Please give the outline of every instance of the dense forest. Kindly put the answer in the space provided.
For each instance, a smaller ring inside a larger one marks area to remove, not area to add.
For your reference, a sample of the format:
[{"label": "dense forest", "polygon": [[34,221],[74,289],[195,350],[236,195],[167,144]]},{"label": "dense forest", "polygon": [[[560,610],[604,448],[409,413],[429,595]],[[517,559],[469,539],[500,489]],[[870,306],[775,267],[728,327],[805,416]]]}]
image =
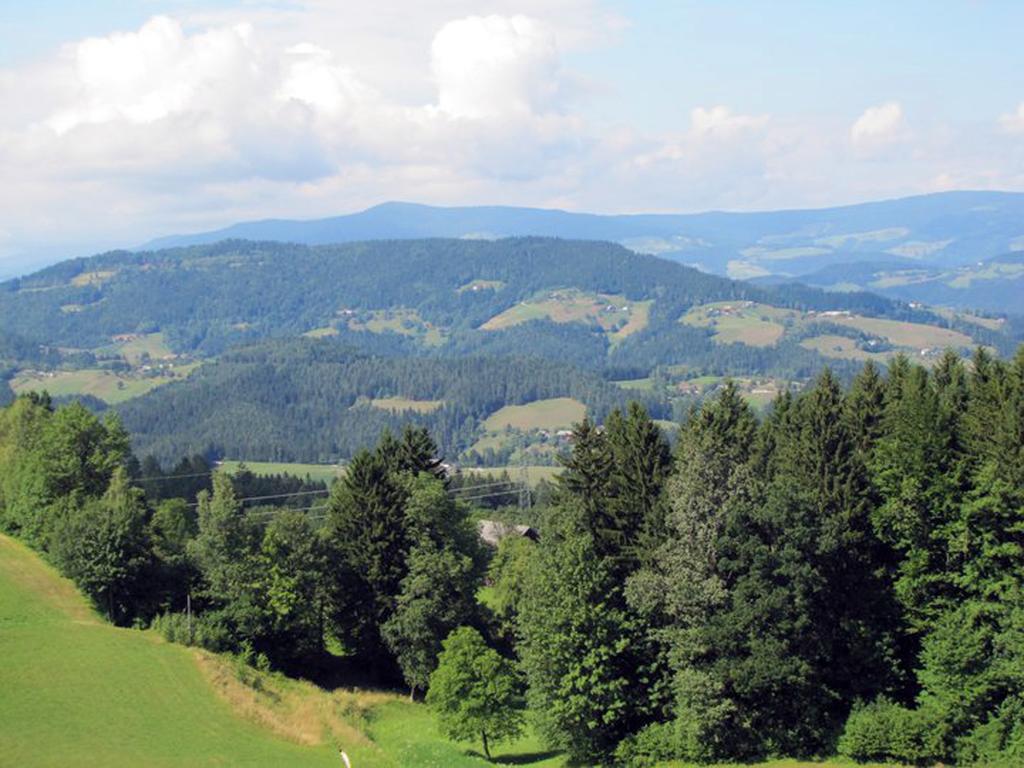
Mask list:
[{"label": "dense forest", "polygon": [[[0,412],[0,526],[42,550],[117,623],[154,625],[172,640],[240,654],[251,663],[351,685],[358,679],[427,693],[447,734],[465,733],[460,696],[478,691],[491,707],[471,721],[486,745],[514,733],[527,710],[547,743],[582,764],[650,765],[669,759],[702,762],[842,754],[859,761],[1020,765],[1024,751],[1024,348],[1009,362],[979,351],[968,365],[951,353],[930,370],[898,357],[885,375],[869,364],[845,387],[827,370],[801,395],[783,394],[760,420],[731,385],[687,416],[674,450],[640,403],[610,410],[599,427],[590,417],[577,425],[556,489],[530,513],[540,539],[507,536],[493,553],[478,542],[470,507],[456,496],[428,430],[413,426],[366,444],[320,504],[253,509],[227,474],[208,473],[196,497],[157,499],[138,486],[125,432],[114,415],[102,421],[77,404],[55,408],[44,397],[22,397]],[[492,588],[487,602],[477,598],[485,577]],[[194,615],[181,613],[190,595]]]},{"label": "dense forest", "polygon": [[[592,374],[549,361],[519,358],[464,358],[449,360],[368,356],[334,341],[301,340],[272,342],[236,350],[203,367],[189,378],[128,402],[118,408],[139,455],[155,455],[164,462],[195,453],[217,458],[244,457],[248,460],[337,462],[373,442],[383,429],[398,431],[406,422],[428,427],[446,455],[455,457],[478,437],[482,420],[506,404],[521,404],[544,398],[571,397],[578,399],[599,419],[628,400],[626,392]],[[394,412],[371,406],[371,398],[393,397],[440,402],[438,409],[428,413]],[[652,400],[646,403],[659,418],[672,416],[668,402]]]}]

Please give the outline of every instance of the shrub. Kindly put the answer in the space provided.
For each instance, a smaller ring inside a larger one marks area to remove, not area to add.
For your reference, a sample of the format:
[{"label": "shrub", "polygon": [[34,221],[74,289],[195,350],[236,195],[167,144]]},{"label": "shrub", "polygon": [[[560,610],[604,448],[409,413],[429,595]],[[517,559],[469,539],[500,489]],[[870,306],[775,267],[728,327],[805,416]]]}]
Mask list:
[{"label": "shrub", "polygon": [[924,709],[910,710],[884,698],[880,698],[869,704],[855,707],[848,719],[838,745],[840,754],[858,761],[899,762],[918,764],[933,762],[936,758],[935,734],[941,731],[939,720]]},{"label": "shrub", "polygon": [[168,613],[157,616],[150,626],[162,635],[167,641],[183,645],[194,645],[215,652],[221,652],[233,649],[234,644],[229,630],[217,614],[193,614],[190,634],[188,616],[183,613]]},{"label": "shrub", "polygon": [[679,758],[690,758],[680,739],[679,729],[676,722],[653,723],[621,742],[615,753],[616,763],[634,768],[649,768]]}]

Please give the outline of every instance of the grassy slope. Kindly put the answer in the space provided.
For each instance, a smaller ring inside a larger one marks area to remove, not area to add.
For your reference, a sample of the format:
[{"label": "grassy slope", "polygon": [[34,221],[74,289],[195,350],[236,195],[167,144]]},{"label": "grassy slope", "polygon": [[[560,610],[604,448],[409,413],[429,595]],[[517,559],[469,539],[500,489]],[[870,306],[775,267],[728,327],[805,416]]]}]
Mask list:
[{"label": "grassy slope", "polygon": [[53,396],[76,395],[92,395],[110,404],[116,404],[141,395],[160,386],[183,379],[198,367],[198,363],[190,363],[176,367],[174,376],[143,377],[136,375],[125,375],[98,369],[83,369],[72,371],[56,371],[49,375],[23,372],[18,374],[11,382],[12,389],[19,394],[31,391],[46,391]]},{"label": "grassy slope", "polygon": [[515,405],[505,406],[489,416],[482,426],[489,431],[498,431],[508,427],[524,430],[537,429],[547,429],[552,430],[571,427],[573,423],[581,421],[586,414],[586,407],[576,399],[562,397],[535,401],[525,405]]},{"label": "grassy slope", "polygon": [[152,635],[111,627],[98,620],[74,588],[20,544],[0,536],[0,683],[0,754],[6,764],[22,766],[65,766],[83,765],[126,766],[228,765],[265,766],[337,766],[337,757],[331,747],[303,747],[277,739],[235,715],[227,703],[215,697],[188,649],[164,643]]}]

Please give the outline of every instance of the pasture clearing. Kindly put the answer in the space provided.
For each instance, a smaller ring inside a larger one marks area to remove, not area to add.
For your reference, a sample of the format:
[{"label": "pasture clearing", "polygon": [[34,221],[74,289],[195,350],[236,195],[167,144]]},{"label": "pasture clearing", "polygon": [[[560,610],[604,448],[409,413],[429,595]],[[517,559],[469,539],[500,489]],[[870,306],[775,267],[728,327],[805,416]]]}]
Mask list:
[{"label": "pasture clearing", "polygon": [[884,362],[891,356],[886,353],[871,353],[859,348],[855,340],[847,337],[829,334],[825,334],[806,339],[800,342],[801,347],[817,352],[823,356],[830,358],[862,361],[873,360]]},{"label": "pasture clearing", "polygon": [[347,321],[349,329],[359,331],[368,331],[374,333],[394,333],[418,339],[427,346],[439,346],[445,342],[446,334],[442,329],[423,319],[416,310],[405,308],[366,310],[358,312]]},{"label": "pasture clearing", "polygon": [[112,350],[121,355],[131,366],[137,366],[147,357],[152,360],[170,359],[176,356],[167,345],[163,333],[153,333],[135,336],[125,341],[120,342],[115,340],[113,344],[103,349]]},{"label": "pasture clearing", "polygon": [[21,371],[10,382],[12,388],[17,394],[46,391],[54,397],[82,395],[90,395],[98,398],[109,404],[117,404],[141,395],[166,384],[186,378],[200,364],[193,363],[178,366],[156,376],[144,376],[136,374],[122,374],[100,369],[85,369],[73,371],[55,371],[51,372]]},{"label": "pasture clearing", "polygon": [[312,481],[322,481],[329,484],[339,477],[344,473],[344,466],[339,464],[272,462],[225,460],[218,463],[218,468],[229,474],[237,473],[241,464],[254,474],[259,476],[290,475],[301,478],[309,477]]},{"label": "pasture clearing", "polygon": [[369,401],[372,407],[394,413],[400,413],[408,411],[424,414],[433,412],[441,408],[445,402],[441,400],[420,400],[402,397],[389,397],[385,398],[375,398]]},{"label": "pasture clearing", "polygon": [[338,330],[332,326],[323,327],[312,329],[302,334],[302,336],[309,338],[325,338],[335,336],[339,334]]},{"label": "pasture clearing", "polygon": [[483,423],[484,430],[496,432],[509,428],[525,431],[534,430],[550,430],[567,429],[584,418],[586,411],[585,405],[574,398],[563,397],[535,401],[524,405],[513,405],[505,406],[489,416]]},{"label": "pasture clearing", "polygon": [[580,323],[599,326],[614,344],[647,327],[652,300],[632,301],[621,295],[595,294],[572,288],[543,291],[491,318],[481,326],[481,330],[491,331],[509,328],[532,320],[547,319],[557,323]]},{"label": "pasture clearing", "polygon": [[713,340],[721,344],[740,343],[750,346],[766,347],[775,345],[783,336],[785,332],[784,321],[798,319],[799,312],[746,301],[737,302],[719,302],[697,306],[690,309],[680,320],[683,324],[701,328],[708,328],[714,331]]},{"label": "pasture clearing", "polygon": [[916,351],[927,348],[933,349],[972,347],[976,344],[969,336],[960,332],[925,324],[852,315],[826,318],[831,322],[858,330],[868,334],[884,338],[896,346]]},{"label": "pasture clearing", "polygon": [[90,285],[94,285],[98,286],[107,281],[117,274],[117,270],[96,270],[80,273],[70,280],[70,284],[76,287],[82,287]]}]

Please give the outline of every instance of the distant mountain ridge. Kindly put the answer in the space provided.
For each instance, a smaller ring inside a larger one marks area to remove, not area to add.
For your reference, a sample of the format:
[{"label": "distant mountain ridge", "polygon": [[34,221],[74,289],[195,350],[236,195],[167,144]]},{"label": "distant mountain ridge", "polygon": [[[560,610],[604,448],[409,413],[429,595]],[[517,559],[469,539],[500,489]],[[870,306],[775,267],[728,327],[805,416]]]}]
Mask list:
[{"label": "distant mountain ridge", "polygon": [[475,238],[534,236],[613,241],[638,252],[653,254],[736,279],[776,276],[798,279],[831,266],[906,259],[929,269],[949,269],[968,265],[1009,252],[1024,250],[1024,193],[963,191],[942,193],[830,208],[741,213],[652,214],[606,215],[506,206],[438,207],[409,203],[385,203],[357,213],[307,221],[275,219],[239,223],[223,229],[189,235],[176,235],[153,240],[142,248],[151,249],[213,243],[225,239],[292,242],[312,245],[376,239]]}]

